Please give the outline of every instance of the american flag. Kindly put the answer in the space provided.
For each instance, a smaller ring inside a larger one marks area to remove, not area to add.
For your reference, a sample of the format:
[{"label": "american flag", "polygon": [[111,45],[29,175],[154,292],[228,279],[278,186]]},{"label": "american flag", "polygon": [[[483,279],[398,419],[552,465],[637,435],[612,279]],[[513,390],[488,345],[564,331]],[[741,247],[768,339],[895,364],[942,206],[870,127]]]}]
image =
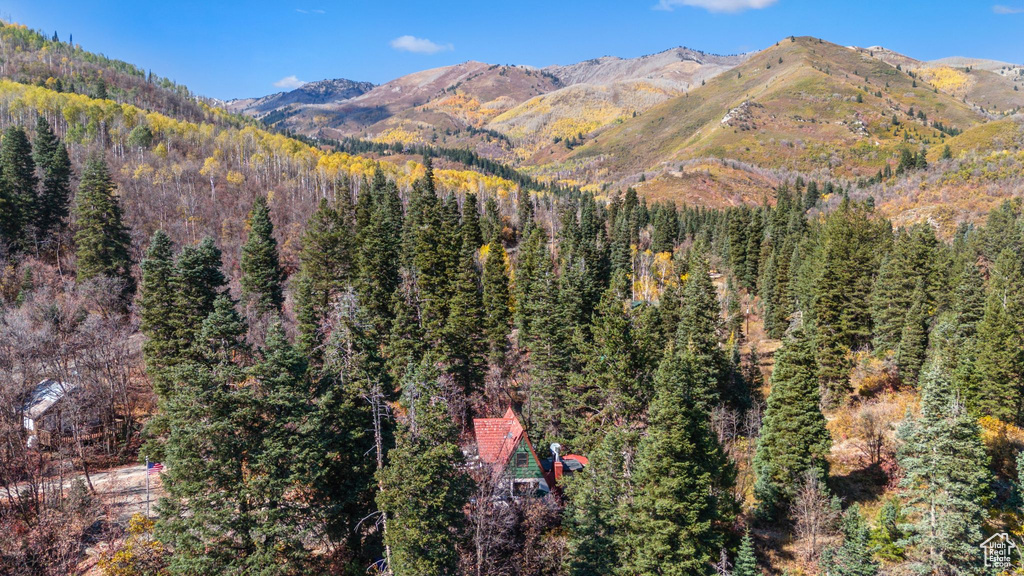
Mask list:
[{"label": "american flag", "polygon": [[147,472],[149,475],[160,474],[164,469],[163,463],[158,462],[147,462]]}]

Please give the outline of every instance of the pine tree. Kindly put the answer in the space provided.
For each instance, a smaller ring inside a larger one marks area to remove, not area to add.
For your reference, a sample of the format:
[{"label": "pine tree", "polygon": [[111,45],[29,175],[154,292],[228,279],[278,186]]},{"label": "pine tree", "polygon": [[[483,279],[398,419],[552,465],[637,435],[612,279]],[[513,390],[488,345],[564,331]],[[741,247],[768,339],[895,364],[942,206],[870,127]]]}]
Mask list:
[{"label": "pine tree", "polygon": [[214,309],[214,304],[227,282],[221,270],[221,252],[216,246],[211,238],[207,237],[194,246],[183,246],[176,260],[172,283],[174,295],[174,304],[171,320],[177,342],[176,347],[180,354],[189,350],[198,335],[201,321],[196,319],[206,318]]},{"label": "pine tree", "polygon": [[412,264],[415,271],[421,306],[421,323],[425,337],[430,348],[437,348],[441,341],[443,328],[447,320],[452,276],[454,271],[449,266],[452,259],[450,254],[453,250],[457,252],[461,243],[455,246],[446,243],[450,235],[450,231],[445,229],[442,207],[433,191],[433,185],[428,186],[424,183],[418,201],[413,232],[413,253]]},{"label": "pine tree", "polygon": [[651,248],[655,253],[672,252],[675,245],[675,241],[678,231],[678,219],[675,204],[669,203],[662,206],[655,206],[655,214],[653,218],[653,230],[652,235]]},{"label": "pine tree", "polygon": [[872,292],[871,300],[873,328],[873,347],[878,352],[895,351],[902,333],[902,323],[904,310],[900,304],[903,298],[899,302],[892,299],[898,295],[901,285],[901,280],[897,254],[889,253],[881,261]]},{"label": "pine tree", "polygon": [[870,531],[867,523],[861,514],[858,504],[853,504],[843,516],[842,523],[843,542],[839,547],[825,550],[821,563],[828,574],[838,576],[876,576],[879,572],[879,564],[872,559],[872,551],[870,541]]},{"label": "pine tree", "polygon": [[954,399],[949,382],[937,364],[924,377],[920,416],[909,420],[900,428],[899,437],[902,443],[898,453],[898,461],[905,474],[900,483],[905,495],[905,505],[910,521],[906,526],[909,534],[900,544],[908,547],[912,569],[921,573],[948,574],[973,573],[980,565],[980,551],[976,545],[984,539],[981,530],[988,515],[986,504],[992,499],[991,478],[988,468],[989,459],[977,424]]},{"label": "pine tree", "polygon": [[10,126],[4,132],[0,150],[0,228],[0,240],[7,244],[9,250],[17,250],[25,247],[28,241],[27,228],[33,221],[37,180],[31,147],[25,131],[19,126]]},{"label": "pine tree", "polygon": [[534,219],[533,199],[528,191],[523,191],[523,197],[518,199],[517,205],[517,218],[520,241],[529,237],[536,226]]},{"label": "pine tree", "polygon": [[388,338],[386,349],[389,371],[396,380],[400,380],[406,371],[423,360],[427,347],[423,334],[421,303],[418,287],[412,274],[405,273],[400,287],[395,292],[393,299],[394,318]]},{"label": "pine tree", "polygon": [[102,276],[122,280],[122,295],[128,298],[134,291],[134,281],[131,274],[131,264],[129,255],[130,239],[127,228],[123,225],[121,208],[115,192],[115,185],[111,179],[105,161],[99,157],[93,157],[88,161],[79,185],[76,204],[77,228],[74,238],[76,247],[78,281],[83,281]]},{"label": "pine tree", "polygon": [[701,360],[683,350],[669,350],[655,377],[655,396],[651,405],[647,434],[640,442],[633,481],[638,488],[629,507],[629,523],[624,543],[624,565],[626,573],[644,575],[673,575],[708,574],[723,545],[726,531],[734,516],[735,506],[730,494],[735,472],[712,431],[707,415],[707,398],[711,393],[701,375],[708,369],[699,365]]},{"label": "pine tree", "polygon": [[509,270],[506,251],[496,236],[489,243],[482,276],[484,317],[483,322],[484,334],[488,345],[490,361],[498,365],[503,364],[507,347],[512,313],[511,304]]},{"label": "pine tree", "polygon": [[761,210],[755,210],[750,220],[749,226],[746,233],[748,245],[746,250],[747,256],[745,274],[740,280],[742,285],[752,292],[756,292],[758,288],[757,280],[760,273],[760,268],[763,237],[763,225],[762,221]]},{"label": "pine tree", "polygon": [[903,327],[913,302],[913,295],[920,282],[924,297],[924,310],[931,310],[934,305],[937,288],[936,255],[939,244],[930,225],[915,226],[908,231],[901,231],[891,252],[883,259],[872,291],[871,310],[874,337],[873,344],[875,350],[881,352],[897,350],[902,337]]},{"label": "pine tree", "polygon": [[[916,156],[907,148],[905,147],[900,150],[900,155],[896,171],[897,174],[902,174],[907,171],[915,168],[916,164]],[[893,118],[895,119],[895,114]]]},{"label": "pine tree", "polygon": [[484,313],[479,274],[476,268],[475,257],[476,252],[475,241],[466,235],[463,240],[460,260],[453,285],[453,294],[449,304],[449,311],[444,330],[444,348],[443,353],[447,361],[446,369],[456,383],[467,396],[481,392],[486,365],[484,350]]},{"label": "pine tree", "polygon": [[743,216],[743,212],[739,211],[732,211],[729,217],[728,239],[729,247],[729,261],[732,268],[733,275],[738,278],[742,278],[746,276],[748,253],[747,255],[748,242],[746,236],[748,225]]},{"label": "pine tree", "polygon": [[901,561],[904,557],[904,550],[898,543],[905,538],[902,528],[907,520],[901,509],[899,498],[894,496],[886,500],[878,514],[875,528],[871,534],[870,543],[876,557],[891,562]]},{"label": "pine tree", "polygon": [[982,319],[978,325],[976,341],[972,349],[973,363],[969,368],[970,374],[966,377],[965,398],[969,406],[981,414],[993,416],[1007,422],[1013,422],[1020,418],[1022,391],[1020,382],[1024,371],[1024,353],[1022,349],[1023,339],[1019,323],[1015,321],[1024,311],[1021,292],[1024,288],[1018,256],[1007,249],[1000,254],[993,269]]},{"label": "pine tree", "polygon": [[595,439],[610,427],[624,427],[641,420],[643,410],[650,398],[651,382],[653,375],[654,361],[646,355],[642,346],[643,338],[614,289],[609,289],[605,293],[594,316],[588,337],[578,330],[576,336],[579,353],[576,360],[580,367],[569,377],[567,405],[570,433],[574,445],[583,448],[596,444]]},{"label": "pine tree", "polygon": [[680,319],[675,336],[675,346],[696,359],[695,369],[701,371],[697,375],[703,385],[713,394],[712,398],[719,398],[735,405],[744,405],[747,394],[742,390],[725,389],[728,382],[726,370],[726,360],[719,344],[719,334],[721,327],[721,310],[716,290],[710,278],[709,265],[705,256],[698,251],[692,255],[687,281],[682,290],[682,305],[680,311]]},{"label": "pine tree", "polygon": [[403,255],[403,244],[399,241],[403,235],[403,230],[410,234],[415,233],[416,227],[412,225],[404,226],[401,200],[394,182],[386,181],[379,185],[381,189],[369,207],[367,224],[360,228],[357,238],[356,258],[358,269],[356,288],[361,305],[368,317],[373,319],[375,329],[381,334],[386,334],[390,329],[390,323],[393,317],[392,299],[400,282],[400,264],[407,256],[410,260],[413,254]]},{"label": "pine tree", "polygon": [[536,274],[532,279],[527,298],[518,303],[524,310],[526,321],[524,341],[528,350],[531,369],[531,384],[529,402],[524,409],[525,424],[530,433],[541,432],[540,426],[544,427],[544,434],[556,434],[560,428],[565,398],[565,383],[572,354],[570,338],[572,333],[560,298],[559,279],[554,270],[554,263],[546,247],[533,239],[543,234],[538,228],[531,233],[531,242],[540,251],[533,255],[537,264]]},{"label": "pine tree", "polygon": [[472,489],[472,480],[462,472],[463,456],[457,441],[457,431],[444,400],[439,395],[435,376],[429,367],[422,366],[408,375],[408,380],[404,385],[408,416],[397,437],[395,446],[389,453],[389,463],[378,475],[381,488],[376,498],[377,505],[388,521],[385,542],[390,550],[390,569],[397,575],[421,575],[453,576],[458,573],[459,547],[464,536],[465,516],[463,512]]},{"label": "pine tree", "polygon": [[902,381],[907,383],[914,384],[923,365],[928,344],[928,330],[929,320],[927,314],[923,285],[919,283],[912,296],[912,305],[905,320],[897,355],[897,363]]},{"label": "pine tree", "polygon": [[346,216],[346,208],[336,209],[325,200],[321,200],[317,210],[311,215],[302,238],[302,248],[299,254],[300,261],[296,292],[296,314],[298,322],[298,343],[301,350],[316,364],[322,355],[321,347],[323,343],[322,325],[330,310],[331,303],[345,289],[353,275],[353,259],[354,241],[351,230],[351,223]]},{"label": "pine tree", "polygon": [[447,282],[448,296],[450,299],[453,286],[454,278],[458,270],[463,239],[460,211],[457,198],[454,194],[449,194],[441,204],[441,244],[434,248],[444,260],[445,269],[447,273]]},{"label": "pine tree", "polygon": [[922,148],[915,157],[915,169],[921,170],[926,169],[928,165],[926,157],[926,151],[922,146]]},{"label": "pine tree", "polygon": [[144,259],[141,264],[142,276],[139,304],[140,329],[147,339],[142,347],[147,371],[154,383],[154,389],[159,396],[166,396],[167,392],[164,385],[163,371],[175,363],[178,353],[173,314],[175,309],[174,268],[172,245],[168,236],[163,231],[157,231],[152,238]]},{"label": "pine tree", "polygon": [[535,229],[528,238],[519,244],[519,255],[515,271],[514,294],[515,307],[513,316],[518,333],[518,338],[520,345],[524,345],[529,335],[531,316],[526,304],[533,301],[535,296],[533,291],[537,282],[544,259],[549,257],[546,247],[544,236],[540,230]]},{"label": "pine tree", "polygon": [[258,314],[262,314],[274,311],[279,311],[284,301],[283,286],[285,275],[279,260],[277,242],[273,235],[274,231],[266,198],[258,196],[248,217],[248,237],[242,248],[240,263],[242,274],[240,282],[243,295],[254,307]]},{"label": "pine tree", "polygon": [[885,230],[870,219],[870,210],[863,204],[856,204],[845,198],[837,211],[829,215],[825,225],[823,254],[820,275],[812,287],[819,377],[831,402],[842,402],[849,391],[849,371],[852,367],[848,357],[848,351],[867,345],[871,332],[870,299],[873,277],[878,264],[878,253]]},{"label": "pine tree", "polygon": [[374,327],[352,293],[348,292],[340,297],[330,320],[331,331],[327,336],[323,364],[313,384],[313,406],[311,416],[302,427],[314,440],[311,450],[302,456],[303,475],[308,481],[312,501],[320,502],[325,531],[332,541],[345,543],[348,551],[371,561],[379,556],[380,534],[367,535],[359,529],[377,511],[373,501],[377,486],[374,476],[386,453],[393,445],[392,422],[384,416],[392,385],[386,371]]},{"label": "pine tree", "polygon": [[169,432],[163,457],[166,468],[163,478],[166,495],[158,504],[157,538],[175,551],[168,569],[173,574],[246,573],[248,559],[257,551],[252,532],[258,523],[246,480],[252,464],[251,454],[258,452],[259,437],[254,428],[247,425],[256,406],[250,387],[240,386],[245,372],[233,361],[246,350],[243,342],[245,327],[229,298],[220,295],[192,343],[191,359],[175,368],[174,381],[175,392],[163,406]]},{"label": "pine tree", "polygon": [[37,242],[45,245],[53,242],[51,236],[60,233],[65,225],[69,212],[71,164],[65,147],[54,134],[45,118],[41,116],[37,119],[36,135],[33,144],[33,160],[42,173],[41,189],[35,203],[34,219],[36,238]]},{"label": "pine tree", "polygon": [[815,469],[827,477],[828,465],[826,458],[831,448],[831,439],[819,407],[820,401],[816,362],[810,340],[802,328],[797,328],[777,354],[770,392],[754,459],[754,467],[757,478],[755,490],[762,513],[774,514],[790,503],[797,491],[796,480],[810,469]]},{"label": "pine tree", "polygon": [[590,464],[582,473],[569,476],[565,489],[567,500],[564,523],[567,533],[567,554],[566,567],[570,576],[603,576],[610,573],[613,568],[621,565],[622,540],[626,517],[623,502],[628,486],[628,480],[624,452],[630,448],[631,434],[620,428],[611,428],[590,456]]},{"label": "pine tree", "polygon": [[258,361],[247,370],[254,397],[250,404],[242,401],[235,420],[250,432],[255,430],[258,444],[248,455],[251,459],[245,480],[250,512],[254,521],[251,529],[252,553],[245,561],[249,572],[286,575],[295,573],[303,568],[310,555],[304,543],[312,532],[311,511],[287,501],[290,495],[306,488],[302,457],[317,449],[316,437],[310,434],[318,430],[304,427],[311,415],[311,406],[308,400],[310,391],[305,358],[290,344],[279,320],[270,324]]},{"label": "pine tree", "polygon": [[462,208],[462,233],[464,237],[468,239],[471,245],[475,250],[481,247],[484,243],[481,230],[479,208],[476,194],[467,193],[464,200],[464,204]]},{"label": "pine tree", "polygon": [[984,278],[975,262],[971,261],[965,264],[960,274],[952,300],[953,311],[956,319],[956,326],[953,338],[955,347],[953,359],[955,368],[957,357],[967,346],[972,343],[977,334],[977,328],[983,317],[986,302]]},{"label": "pine tree", "polygon": [[759,576],[760,574],[757,567],[755,550],[753,545],[753,541],[748,530],[744,535],[737,555],[732,576]]},{"label": "pine tree", "polygon": [[761,288],[765,328],[772,337],[781,337],[789,323],[789,318],[791,311],[791,305],[787,297],[788,289],[788,273],[790,256],[782,256],[786,251],[786,247],[791,245],[788,241],[778,244],[773,239],[767,246],[769,254],[766,264],[762,270],[762,276],[758,283]]},{"label": "pine tree", "polygon": [[483,242],[489,243],[495,239],[501,239],[502,224],[499,206],[493,197],[488,197],[484,204],[484,214],[480,222],[482,238]]},{"label": "pine tree", "polygon": [[[658,315],[659,323],[657,333],[659,341],[663,343],[675,338],[680,321],[681,307],[680,285],[671,282],[665,288],[660,296],[658,304]],[[612,284],[611,288],[620,298],[624,298],[623,293],[626,289],[621,287],[627,283],[627,279],[620,275]]]}]

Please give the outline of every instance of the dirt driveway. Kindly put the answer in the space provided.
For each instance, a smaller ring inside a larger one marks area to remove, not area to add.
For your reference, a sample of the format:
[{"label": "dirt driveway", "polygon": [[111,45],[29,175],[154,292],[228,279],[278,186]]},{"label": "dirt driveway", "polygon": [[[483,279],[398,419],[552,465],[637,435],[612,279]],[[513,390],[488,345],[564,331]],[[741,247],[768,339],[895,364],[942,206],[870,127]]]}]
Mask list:
[{"label": "dirt driveway", "polygon": [[[111,510],[119,520],[125,520],[135,513],[145,514],[147,493],[146,488],[147,476],[145,464],[138,464],[97,472],[91,474],[92,483],[97,495]],[[155,513],[155,504],[163,493],[162,484],[159,475],[151,475],[149,479],[150,516]]]}]

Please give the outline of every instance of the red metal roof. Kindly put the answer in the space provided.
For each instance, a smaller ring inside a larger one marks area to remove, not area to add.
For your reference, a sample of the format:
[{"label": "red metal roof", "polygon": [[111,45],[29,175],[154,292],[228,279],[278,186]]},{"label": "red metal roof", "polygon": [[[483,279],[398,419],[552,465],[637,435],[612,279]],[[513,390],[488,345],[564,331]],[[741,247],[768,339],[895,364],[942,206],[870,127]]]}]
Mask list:
[{"label": "red metal roof", "polygon": [[474,432],[481,461],[493,465],[504,466],[518,445],[524,433],[524,429],[510,406],[502,418],[474,418]]}]

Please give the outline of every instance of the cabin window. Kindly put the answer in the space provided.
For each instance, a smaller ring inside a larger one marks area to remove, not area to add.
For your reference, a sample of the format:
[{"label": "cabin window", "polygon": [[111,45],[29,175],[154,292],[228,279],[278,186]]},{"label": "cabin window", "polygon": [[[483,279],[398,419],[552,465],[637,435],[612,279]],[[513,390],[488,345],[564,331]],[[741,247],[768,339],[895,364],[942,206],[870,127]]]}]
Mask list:
[{"label": "cabin window", "polygon": [[521,452],[515,454],[515,461],[514,465],[518,468],[523,468],[527,467],[528,463],[528,454]]}]

